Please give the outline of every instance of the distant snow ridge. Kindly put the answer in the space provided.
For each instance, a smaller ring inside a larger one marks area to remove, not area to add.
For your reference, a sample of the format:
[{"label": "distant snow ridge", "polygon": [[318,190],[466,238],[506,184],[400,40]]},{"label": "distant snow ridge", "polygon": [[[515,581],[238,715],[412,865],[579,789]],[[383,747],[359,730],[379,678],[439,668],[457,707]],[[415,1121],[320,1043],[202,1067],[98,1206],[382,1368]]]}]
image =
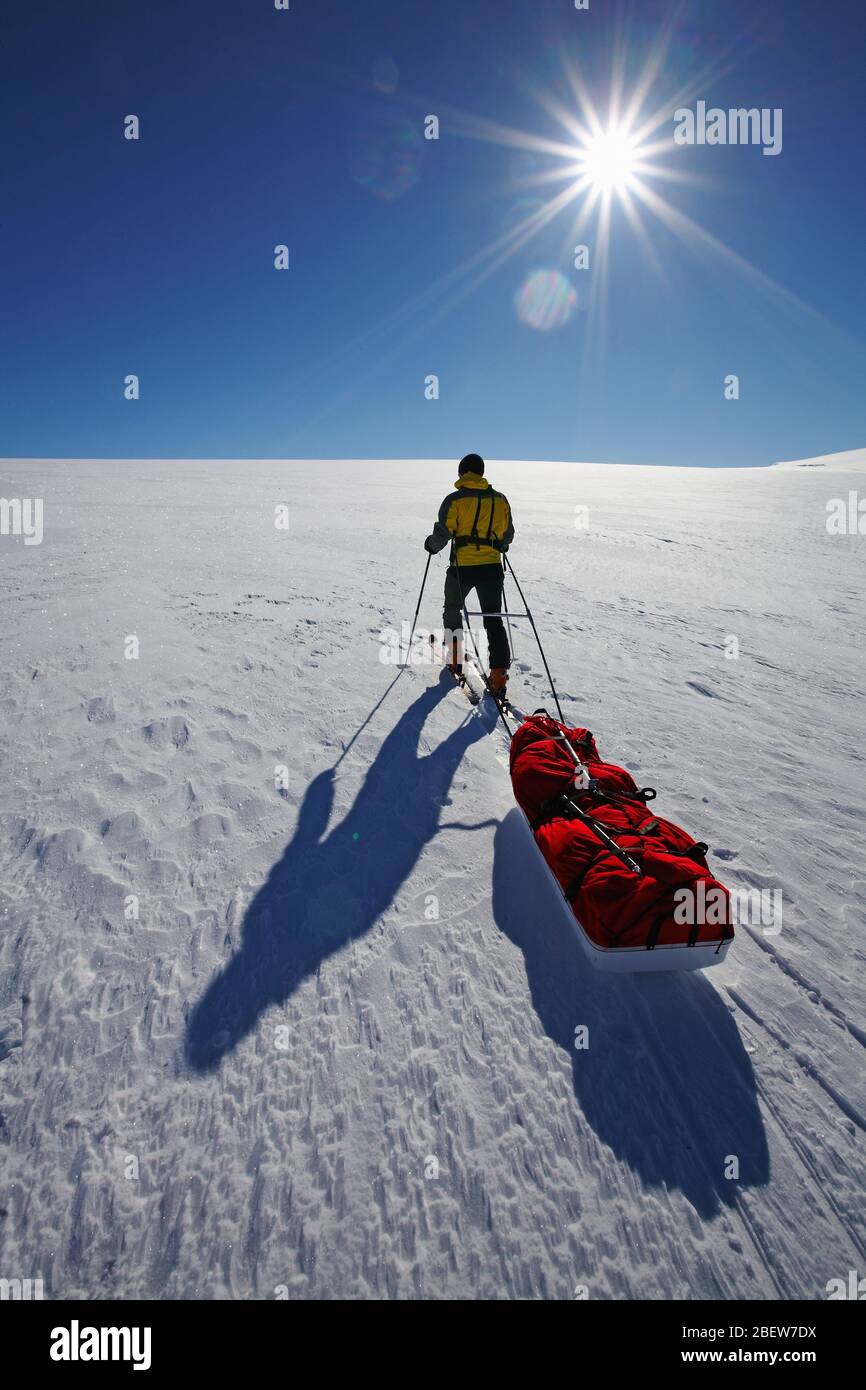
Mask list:
[{"label": "distant snow ridge", "polygon": [[799,460],[780,462],[773,466],[778,469],[822,469],[829,472],[860,472],[866,470],[866,448],[862,448]]}]

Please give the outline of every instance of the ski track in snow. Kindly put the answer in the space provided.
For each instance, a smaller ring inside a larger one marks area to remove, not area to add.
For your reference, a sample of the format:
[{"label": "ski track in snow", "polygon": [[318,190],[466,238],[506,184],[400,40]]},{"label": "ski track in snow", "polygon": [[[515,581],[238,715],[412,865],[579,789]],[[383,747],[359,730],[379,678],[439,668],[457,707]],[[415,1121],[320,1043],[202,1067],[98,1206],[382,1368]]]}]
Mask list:
[{"label": "ski track in snow", "polygon": [[[823,1299],[827,1280],[866,1270],[863,1195],[866,877],[862,868],[864,539],[826,535],[825,507],[850,481],[818,470],[672,470],[544,464],[490,466],[514,506],[518,537],[511,555],[541,631],[568,718],[593,728],[602,753],[659,790],[659,810],[711,844],[711,862],[730,887],[782,890],[782,932],[742,926],[726,962],[705,975],[608,978],[591,973],[510,794],[504,734],[487,703],[477,711],[430,667],[398,672],[379,661],[379,631],[410,620],[423,568],[422,540],[453,477],[453,464],[13,461],[2,465],[2,495],[44,498],[46,533],[41,547],[1,537],[4,616],[0,825],[0,1276],[44,1278],[47,1296],[75,1298],[305,1298],[572,1298],[581,1284],[592,1298]],[[520,624],[512,694],[522,708],[550,702],[540,661]],[[439,622],[444,561],[434,561],[421,622]],[[289,532],[274,529],[273,507],[291,504]],[[589,506],[589,530],[575,529],[575,506]],[[589,1027],[589,1050],[573,1048],[578,1026]],[[128,634],[140,641],[138,660],[123,657]]]}]

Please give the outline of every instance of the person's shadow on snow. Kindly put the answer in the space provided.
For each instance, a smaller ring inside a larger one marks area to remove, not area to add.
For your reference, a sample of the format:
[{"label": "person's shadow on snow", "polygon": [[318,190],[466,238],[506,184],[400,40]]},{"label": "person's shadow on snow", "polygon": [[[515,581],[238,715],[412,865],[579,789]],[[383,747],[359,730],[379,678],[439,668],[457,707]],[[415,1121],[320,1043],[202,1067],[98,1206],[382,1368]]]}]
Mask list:
[{"label": "person's shadow on snow", "polygon": [[192,1011],[186,1031],[186,1059],[197,1072],[212,1071],[254,1029],[266,1008],[284,1003],[301,982],[347,942],[364,934],[387,908],[413,868],[423,848],[440,827],[440,814],[455,773],[469,746],[489,734],[497,717],[493,704],[482,706],[479,717],[467,718],[430,754],[418,756],[418,741],[427,716],[454,685],[444,672],[439,683],[416,699],[385,738],[348,813],[327,835],[334,799],[334,768],[324,771],[310,783],[301,806],[294,836],[245,912],[241,946]]},{"label": "person's shadow on snow", "polygon": [[[646,1188],[679,1188],[703,1218],[711,1217],[722,1204],[733,1205],[744,1188],[768,1182],[769,1156],[752,1067],[731,1014],[716,989],[701,974],[605,975],[594,968],[582,950],[520,812],[514,809],[499,826],[494,841],[493,901],[496,924],[523,952],[533,1006],[548,1037],[570,1056],[574,1090],[582,1118],[619,1161],[630,1166]],[[588,1028],[588,1048],[575,1049],[575,1030]]]}]

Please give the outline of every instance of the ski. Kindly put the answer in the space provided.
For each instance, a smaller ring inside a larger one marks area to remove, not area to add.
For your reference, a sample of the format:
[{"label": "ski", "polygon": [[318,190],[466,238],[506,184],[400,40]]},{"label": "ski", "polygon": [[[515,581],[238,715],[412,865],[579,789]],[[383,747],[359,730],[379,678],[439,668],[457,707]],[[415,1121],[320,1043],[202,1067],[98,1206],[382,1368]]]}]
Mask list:
[{"label": "ski", "polygon": [[525,712],[515,707],[511,702],[506,700],[500,707],[508,718],[512,719],[517,726],[523,723],[528,716]]},{"label": "ski", "polygon": [[515,706],[504,692],[494,692],[487,683],[486,686],[486,692],[504,714],[515,720],[518,724],[523,722],[527,716],[526,714]]},{"label": "ski", "polygon": [[479,705],[486,694],[493,700],[504,717],[509,717],[519,724],[527,717],[525,713],[514,705],[505,693],[493,691],[484,673],[469,654],[465,653],[461,663],[462,671],[458,676],[446,662],[444,650],[432,632],[429,640],[435,663],[441,664],[443,670],[448,670],[457,686],[473,706]]},{"label": "ski", "polygon": [[522,723],[526,716],[523,712],[513,705],[505,691],[493,691],[486,674],[471,655],[465,654],[462,665],[464,678],[469,680],[470,688],[478,692],[478,699],[485,695],[494,701],[503,717],[510,717],[518,724]]},{"label": "ski", "polygon": [[513,704],[505,691],[494,691],[483,671],[478,668],[474,662],[470,661],[473,670],[478,676],[484,687],[484,693],[493,700],[502,714],[512,718],[519,725],[528,716]]},{"label": "ski", "polygon": [[465,671],[459,674],[453,671],[450,667],[446,667],[449,671],[457,686],[466,696],[469,701],[474,707],[481,703],[483,693],[475,688],[470,682],[466,675]]},{"label": "ski", "polygon": [[484,692],[471,683],[466,674],[466,662],[461,663],[463,669],[459,674],[453,670],[451,666],[446,663],[444,651],[432,633],[430,639],[431,651],[434,655],[434,660],[441,664],[442,669],[448,671],[457,686],[473,706],[480,704]]}]

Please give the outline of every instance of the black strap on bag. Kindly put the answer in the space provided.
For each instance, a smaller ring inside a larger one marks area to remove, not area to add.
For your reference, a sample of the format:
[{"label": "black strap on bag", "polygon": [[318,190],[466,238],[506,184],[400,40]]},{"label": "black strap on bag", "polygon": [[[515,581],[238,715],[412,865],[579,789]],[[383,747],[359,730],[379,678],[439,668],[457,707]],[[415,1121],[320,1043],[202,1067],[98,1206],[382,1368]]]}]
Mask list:
[{"label": "black strap on bag", "polygon": [[537,816],[530,823],[530,828],[534,834],[541,826],[557,818],[569,818],[569,813],[563,802],[563,792],[557,792],[540,805]]},{"label": "black strap on bag", "polygon": [[647,937],[646,944],[646,950],[653,950],[656,946],[663,922],[666,918],[657,918],[650,927]]},{"label": "black strap on bag", "polygon": [[567,885],[563,891],[565,899],[571,904],[574,897],[581,885],[585,876],[586,869],[583,872],[573,878]]},{"label": "black strap on bag", "polygon": [[[593,779],[592,793],[595,799],[615,804],[619,802],[639,802],[645,804],[657,796],[654,788],[644,788],[634,793],[606,792],[602,786]],[[530,822],[530,828],[534,831],[542,825],[555,818],[568,816],[568,811],[563,809],[561,803],[564,793],[557,793],[541,805],[535,819]],[[646,834],[658,828],[659,823],[656,819],[635,830],[636,834]],[[708,846],[703,846],[705,851]]]},{"label": "black strap on bag", "polygon": [[652,819],[636,829],[635,833],[641,836],[649,835],[659,828],[659,821],[655,819]]}]

